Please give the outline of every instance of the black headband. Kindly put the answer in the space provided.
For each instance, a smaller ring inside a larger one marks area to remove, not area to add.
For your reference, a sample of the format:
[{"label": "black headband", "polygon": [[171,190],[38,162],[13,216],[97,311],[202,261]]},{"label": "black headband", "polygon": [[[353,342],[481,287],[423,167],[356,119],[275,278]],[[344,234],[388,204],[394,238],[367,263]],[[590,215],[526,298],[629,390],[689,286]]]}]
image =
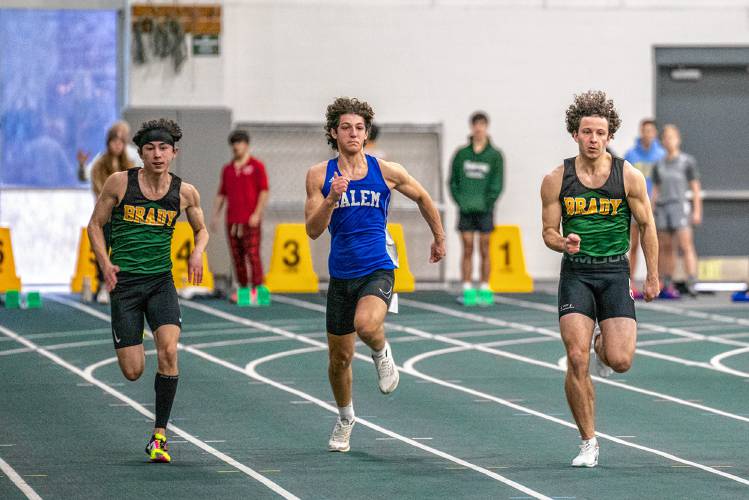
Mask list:
[{"label": "black headband", "polygon": [[162,142],[174,146],[175,142],[174,137],[167,130],[162,128],[149,130],[145,133],[139,138],[138,147],[142,148],[146,144],[150,142]]}]

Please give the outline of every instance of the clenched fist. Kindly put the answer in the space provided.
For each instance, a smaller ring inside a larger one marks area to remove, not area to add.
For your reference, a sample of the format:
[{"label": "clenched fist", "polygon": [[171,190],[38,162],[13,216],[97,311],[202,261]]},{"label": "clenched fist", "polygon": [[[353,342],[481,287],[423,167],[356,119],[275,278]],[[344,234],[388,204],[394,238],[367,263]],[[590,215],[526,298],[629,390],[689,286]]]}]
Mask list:
[{"label": "clenched fist", "polygon": [[330,191],[328,195],[333,201],[337,202],[341,197],[342,193],[346,191],[348,187],[350,180],[348,177],[342,176],[337,173],[339,172],[334,172],[333,180],[331,184]]},{"label": "clenched fist", "polygon": [[578,235],[574,233],[570,233],[565,239],[564,250],[567,253],[571,255],[578,253],[580,250],[580,245],[581,239]]}]

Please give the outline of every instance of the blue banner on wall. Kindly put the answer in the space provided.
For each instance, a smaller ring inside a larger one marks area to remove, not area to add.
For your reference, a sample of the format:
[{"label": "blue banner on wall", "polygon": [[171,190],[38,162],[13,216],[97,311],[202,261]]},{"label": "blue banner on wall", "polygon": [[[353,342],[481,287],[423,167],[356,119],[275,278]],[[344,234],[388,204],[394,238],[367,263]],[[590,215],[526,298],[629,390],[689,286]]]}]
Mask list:
[{"label": "blue banner on wall", "polygon": [[104,149],[107,129],[118,117],[117,101],[119,81],[117,47],[117,11],[97,10],[58,10],[0,9],[0,186],[45,187],[78,187],[76,150],[95,153]]}]

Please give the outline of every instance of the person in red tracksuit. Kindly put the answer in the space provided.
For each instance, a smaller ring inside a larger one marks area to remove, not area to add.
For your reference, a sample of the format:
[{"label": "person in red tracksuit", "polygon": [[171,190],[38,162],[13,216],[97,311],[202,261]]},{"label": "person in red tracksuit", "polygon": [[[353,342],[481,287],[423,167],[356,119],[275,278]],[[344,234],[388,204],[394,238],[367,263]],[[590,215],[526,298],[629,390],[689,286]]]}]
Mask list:
[{"label": "person in red tracksuit", "polygon": [[261,225],[263,213],[268,197],[268,182],[265,168],[262,162],[250,155],[250,136],[245,130],[235,130],[230,134],[228,139],[233,155],[233,160],[223,166],[219,190],[215,200],[211,228],[215,232],[220,220],[221,211],[226,202],[226,223],[227,235],[237,280],[240,287],[247,287],[250,282],[254,288],[262,284],[264,278],[260,255]]}]

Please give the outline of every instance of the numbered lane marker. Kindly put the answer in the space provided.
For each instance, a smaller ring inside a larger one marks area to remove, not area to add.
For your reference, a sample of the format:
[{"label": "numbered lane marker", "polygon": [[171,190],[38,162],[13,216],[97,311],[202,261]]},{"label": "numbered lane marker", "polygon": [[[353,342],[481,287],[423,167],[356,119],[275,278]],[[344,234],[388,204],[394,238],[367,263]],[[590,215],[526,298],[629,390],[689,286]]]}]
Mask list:
[{"label": "numbered lane marker", "polygon": [[316,293],[319,288],[318,278],[313,269],[312,259],[310,247],[304,224],[293,224],[287,223],[276,226],[270,269],[265,279],[267,288],[273,293]]},{"label": "numbered lane marker", "polygon": [[6,227],[0,227],[0,293],[10,290],[21,290],[21,282],[16,273],[15,265],[11,240],[10,229]]},{"label": "numbered lane marker", "polygon": [[209,268],[208,261],[207,252],[203,252],[203,275],[201,284],[197,286],[190,284],[188,280],[188,272],[189,258],[194,249],[194,234],[189,222],[183,221],[175,223],[175,228],[171,243],[172,271],[175,286],[178,290],[189,289],[196,294],[212,293],[214,288],[214,278]]},{"label": "numbered lane marker", "polygon": [[520,230],[519,226],[510,225],[495,226],[490,238],[490,255],[491,269],[489,283],[492,290],[499,293],[529,293],[533,291],[533,279],[527,274]]},{"label": "numbered lane marker", "polygon": [[96,258],[88,236],[86,228],[82,228],[79,240],[79,245],[76,269],[75,273],[71,281],[71,292],[76,293],[81,293],[83,288],[84,279],[90,279],[91,286],[91,290],[98,290],[98,276]]},{"label": "numbered lane marker", "polygon": [[396,253],[396,263],[398,267],[395,271],[395,280],[394,291],[397,293],[412,292],[415,290],[415,280],[413,275],[410,270],[403,228],[401,224],[393,223],[387,224],[387,230],[391,237],[395,245]]}]

